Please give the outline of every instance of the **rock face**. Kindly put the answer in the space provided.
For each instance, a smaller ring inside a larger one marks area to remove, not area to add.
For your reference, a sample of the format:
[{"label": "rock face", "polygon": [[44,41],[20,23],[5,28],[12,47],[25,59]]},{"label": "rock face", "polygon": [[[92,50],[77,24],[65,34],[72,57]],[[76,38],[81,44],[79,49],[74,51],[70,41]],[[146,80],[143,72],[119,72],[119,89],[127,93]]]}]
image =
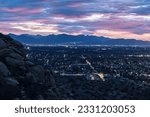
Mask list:
[{"label": "rock face", "polygon": [[59,99],[59,94],[56,87],[54,78],[52,76],[50,72],[50,71],[43,69],[43,67],[39,65],[36,65],[28,60],[26,57],[26,50],[25,50],[23,45],[20,43],[14,40],[8,36],[1,34],[0,35],[0,99]]}]

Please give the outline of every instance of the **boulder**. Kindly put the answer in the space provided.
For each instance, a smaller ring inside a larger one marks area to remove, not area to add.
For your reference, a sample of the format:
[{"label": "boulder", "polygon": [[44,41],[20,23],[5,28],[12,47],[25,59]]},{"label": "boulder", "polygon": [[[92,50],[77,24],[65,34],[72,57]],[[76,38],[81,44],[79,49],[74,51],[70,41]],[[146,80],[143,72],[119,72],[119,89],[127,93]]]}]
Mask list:
[{"label": "boulder", "polygon": [[36,78],[40,81],[40,80],[44,80],[45,77],[45,73],[43,67],[39,65],[34,66],[29,68],[29,72],[35,75]]},{"label": "boulder", "polygon": [[3,57],[3,59],[11,53],[13,53],[13,50],[5,48],[1,50],[0,51],[0,59],[2,59]]},{"label": "boulder", "polygon": [[25,64],[23,60],[18,60],[14,58],[8,57],[6,57],[5,60],[7,65],[12,66],[10,67],[15,67],[16,68],[20,66],[24,66]]},{"label": "boulder", "polygon": [[12,39],[11,44],[12,46],[16,48],[24,48],[24,47],[20,42],[13,40]]},{"label": "boulder", "polygon": [[11,74],[7,67],[4,63],[0,62],[0,75],[6,77],[11,75]]},{"label": "boulder", "polygon": [[11,45],[12,46],[7,47],[10,49],[24,57],[26,56],[26,50],[25,52],[24,48],[19,49],[21,48],[16,48]]},{"label": "boulder", "polygon": [[9,42],[13,40],[10,36],[4,35],[1,33],[0,34],[0,38],[8,43]]},{"label": "boulder", "polygon": [[14,53],[10,53],[9,56],[9,57],[19,60],[23,60],[24,59],[20,54],[16,53],[12,52]]},{"label": "boulder", "polygon": [[29,72],[30,73],[27,73],[25,78],[27,78],[25,80],[28,86],[30,84],[38,83],[38,78],[33,74]]},{"label": "boulder", "polygon": [[8,78],[10,77],[6,78],[5,77],[4,83],[9,86],[15,87],[19,85],[19,82],[16,80],[12,78]]},{"label": "boulder", "polygon": [[7,44],[2,40],[0,38],[0,49],[5,48]]},{"label": "boulder", "polygon": [[6,77],[0,76],[0,99],[4,99],[2,100],[7,99],[15,99],[18,95],[19,97],[19,82],[16,80],[10,77]]},{"label": "boulder", "polygon": [[29,68],[35,66],[35,64],[29,61],[25,61],[25,64],[27,68]]},{"label": "boulder", "polygon": [[[47,98],[45,97],[50,97],[46,99],[52,99],[50,98],[57,99],[56,97],[58,96],[56,92],[52,90],[53,91],[48,91],[48,89],[55,89],[55,82],[50,72],[46,71],[42,66],[38,65],[36,65],[26,58],[26,51],[23,45],[19,42],[14,40],[10,37],[2,34],[0,32],[0,99],[35,99],[42,100]],[[48,96],[45,95],[47,94]]]}]

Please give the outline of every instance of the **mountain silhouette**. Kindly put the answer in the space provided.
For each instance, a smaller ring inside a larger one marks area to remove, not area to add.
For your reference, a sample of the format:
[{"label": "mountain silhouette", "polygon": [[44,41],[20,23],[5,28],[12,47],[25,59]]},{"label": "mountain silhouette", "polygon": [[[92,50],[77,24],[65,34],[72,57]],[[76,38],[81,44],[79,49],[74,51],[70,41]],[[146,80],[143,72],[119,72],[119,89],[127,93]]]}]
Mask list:
[{"label": "mountain silhouette", "polygon": [[22,35],[9,34],[9,36],[13,38],[22,43],[27,44],[35,44],[39,45],[37,44],[50,45],[62,45],[60,44],[65,45],[137,45],[146,46],[150,46],[150,42],[149,41],[145,41],[133,39],[122,39],[124,38],[117,39],[113,39],[105,37],[92,36],[78,35],[77,36],[64,34],[54,35],[54,34],[46,36],[38,35],[20,34]]}]

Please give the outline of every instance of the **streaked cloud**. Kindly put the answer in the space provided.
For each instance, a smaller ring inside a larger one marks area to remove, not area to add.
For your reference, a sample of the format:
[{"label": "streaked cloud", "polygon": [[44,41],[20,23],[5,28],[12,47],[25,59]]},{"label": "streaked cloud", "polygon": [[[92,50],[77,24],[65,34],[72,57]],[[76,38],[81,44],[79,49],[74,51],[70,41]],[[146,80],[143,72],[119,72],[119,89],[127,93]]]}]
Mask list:
[{"label": "streaked cloud", "polygon": [[44,35],[51,34],[58,34],[62,33],[78,35],[76,34],[83,34],[87,35],[87,34],[100,36],[104,36],[114,38],[133,38],[146,40],[150,40],[150,0],[90,0],[86,1],[82,0],[28,0],[0,0],[0,15],[1,13],[0,22],[0,28],[1,32],[6,33],[15,33],[20,34],[24,33],[35,34],[40,34]]}]

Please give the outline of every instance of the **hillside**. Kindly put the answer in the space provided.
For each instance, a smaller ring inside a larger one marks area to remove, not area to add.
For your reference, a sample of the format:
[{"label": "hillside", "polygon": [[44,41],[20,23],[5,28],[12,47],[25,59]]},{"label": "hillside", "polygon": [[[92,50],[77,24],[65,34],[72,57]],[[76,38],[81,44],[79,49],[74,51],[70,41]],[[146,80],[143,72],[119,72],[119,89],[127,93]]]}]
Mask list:
[{"label": "hillside", "polygon": [[28,60],[26,57],[26,50],[25,50],[23,45],[20,43],[12,39],[11,37],[0,34],[0,99],[47,99],[58,99],[58,95],[56,90],[55,81],[50,71],[43,69],[43,67],[39,65],[36,65]]},{"label": "hillside", "polygon": [[113,45],[111,46],[116,45],[135,45],[146,46],[150,46],[150,42],[146,41],[131,39],[113,39],[104,37],[90,36],[79,35],[77,36],[63,34],[57,35],[50,35],[46,36],[38,35],[33,35],[23,34],[21,35],[9,34],[9,36],[20,42],[21,42],[25,44],[35,44],[39,45],[37,44],[50,45]]}]

